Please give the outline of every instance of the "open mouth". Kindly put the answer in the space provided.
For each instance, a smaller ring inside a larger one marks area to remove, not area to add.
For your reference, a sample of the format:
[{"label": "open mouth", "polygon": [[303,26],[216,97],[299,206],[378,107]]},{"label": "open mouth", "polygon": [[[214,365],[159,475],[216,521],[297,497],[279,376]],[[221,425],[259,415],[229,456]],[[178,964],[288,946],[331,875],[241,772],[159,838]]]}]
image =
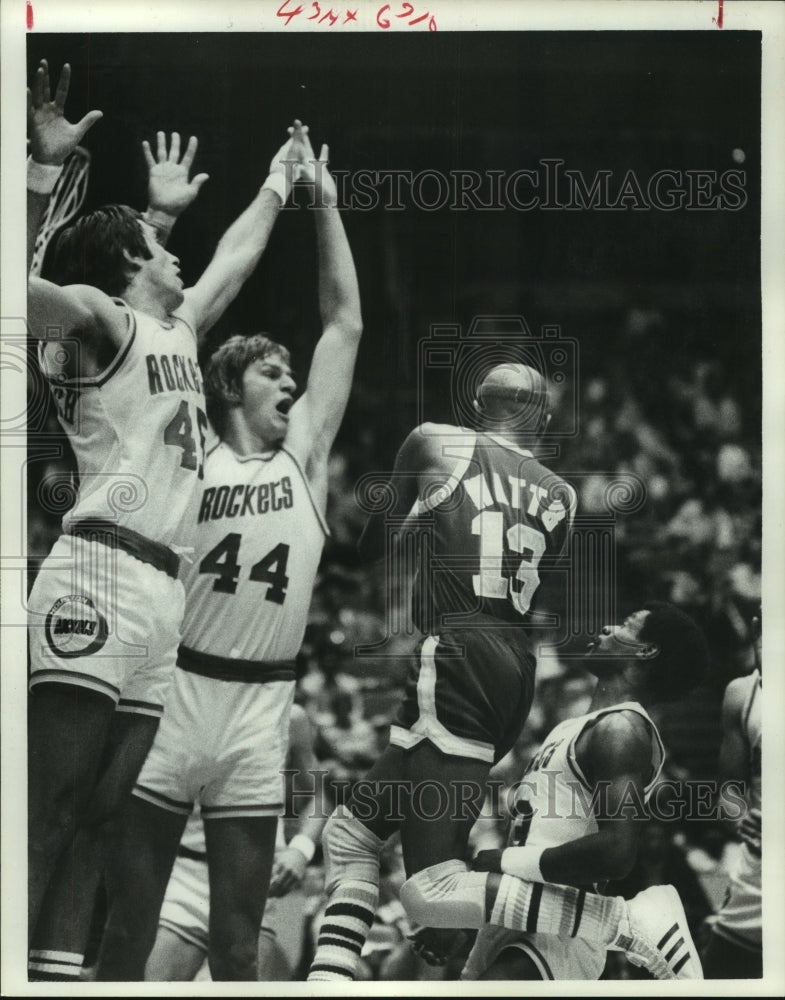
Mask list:
[{"label": "open mouth", "polygon": [[286,397],[279,402],[276,406],[276,411],[283,415],[287,416],[292,408],[294,401],[291,397]]}]

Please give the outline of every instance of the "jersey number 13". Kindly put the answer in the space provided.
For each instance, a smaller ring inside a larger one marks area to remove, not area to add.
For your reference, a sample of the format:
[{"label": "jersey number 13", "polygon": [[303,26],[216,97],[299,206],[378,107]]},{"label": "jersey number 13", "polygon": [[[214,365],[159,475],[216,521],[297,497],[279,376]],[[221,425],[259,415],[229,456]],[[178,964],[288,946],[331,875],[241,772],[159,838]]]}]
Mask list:
[{"label": "jersey number 13", "polygon": [[[505,535],[503,513],[492,510],[484,510],[472,519],[472,532],[480,537],[480,573],[473,576],[474,591],[477,596],[492,599],[509,599],[521,616],[528,612],[532,599],[540,583],[538,564],[546,548],[546,541],[542,532],[528,525],[517,523],[508,528]],[[521,557],[514,573],[507,571],[504,546],[505,536],[508,551]]]}]

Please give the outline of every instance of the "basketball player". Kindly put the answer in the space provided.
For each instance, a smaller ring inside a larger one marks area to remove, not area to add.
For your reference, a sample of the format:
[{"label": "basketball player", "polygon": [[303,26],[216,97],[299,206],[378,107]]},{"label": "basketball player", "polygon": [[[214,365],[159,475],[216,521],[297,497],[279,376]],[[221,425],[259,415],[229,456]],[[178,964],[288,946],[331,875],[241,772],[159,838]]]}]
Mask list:
[{"label": "basketball player", "polygon": [[[302,938],[302,925],[305,918],[304,897],[295,891],[302,882],[309,858],[313,856],[326,820],[319,792],[322,786],[314,783],[313,775],[316,765],[310,724],[303,708],[295,703],[291,712],[286,767],[294,773],[295,788],[301,775],[303,790],[297,790],[299,806],[298,830],[287,845],[282,822],[278,823],[273,874],[259,938],[259,976],[266,981],[283,981],[291,979],[293,964],[284,947],[293,931],[299,943]],[[207,954],[209,935],[209,886],[203,824],[198,814],[192,814],[188,820],[160,913],[157,937],[145,970],[145,981],[191,981],[197,975]]]},{"label": "basketball player", "polygon": [[[622,625],[604,629],[591,647],[584,665],[599,678],[587,713],[559,723],[545,739],[517,785],[517,811],[506,850],[480,851],[473,866],[475,871],[488,872],[489,906],[501,874],[538,875],[536,880],[576,886],[593,893],[595,884],[626,877],[635,861],[645,804],[657,782],[664,759],[664,747],[647,709],[682,698],[701,679],[708,662],[704,639],[692,620],[672,606],[654,602],[628,616]],[[539,916],[534,917],[530,934],[490,924],[480,930],[462,975],[462,979],[571,980],[599,979],[605,966],[606,949],[601,942],[575,937],[575,926],[560,936],[537,933]],[[675,922],[660,945],[673,972],[683,978],[702,978],[696,951],[686,924]],[[647,909],[660,905],[668,912],[676,890],[669,885],[647,890]],[[632,907],[640,912],[640,901]]]},{"label": "basketball player", "polygon": [[154,940],[163,897],[187,817],[198,800],[204,824],[210,886],[209,965],[213,980],[256,980],[257,939],[273,863],[277,818],[282,809],[282,776],[295,678],[294,661],[300,647],[325,534],[328,457],[348,399],[361,330],[359,294],[353,261],[337,205],[337,191],[326,167],[326,146],[311,167],[319,207],[315,208],[323,332],[315,350],[304,396],[294,403],[295,386],[286,349],[262,335],[232,337],[211,357],[205,376],[208,413],[221,442],[209,453],[192,523],[195,557],[185,569],[186,611],[176,670],[162,725],[123,814],[123,836],[118,856],[108,867],[109,915],[97,972],[98,980],[141,980]]},{"label": "basketball player", "polygon": [[[187,546],[203,473],[206,420],[201,374],[197,362],[197,339],[215,323],[255,267],[290,185],[282,162],[300,142],[292,136],[274,159],[271,174],[254,201],[224,235],[208,268],[194,287],[184,291],[177,260],[156,241],[154,228],[127,206],[107,206],[86,216],[60,234],[54,264],[61,285],[31,276],[28,285],[28,319],[30,334],[38,339],[40,364],[77,460],[80,491],[63,521],[63,533],[41,568],[29,599],[30,700],[29,705],[29,935],[34,934],[46,889],[59,858],[78,827],[96,829],[129,793],[158,725],[164,692],[173,670],[185,598],[178,574],[180,548]],[[63,162],[100,113],[92,112],[74,127],[64,117],[70,70],[65,66],[52,101],[47,66],[41,63],[27,104],[32,157],[28,165],[28,260],[44,207]],[[81,956],[66,949],[44,947],[30,958],[35,977],[78,977]]]},{"label": "basketball player", "polygon": [[[332,813],[323,837],[330,899],[309,979],[351,979],[378,900],[378,854],[382,843],[400,825],[404,864],[408,875],[463,856],[477,811],[459,797],[471,786],[480,798],[490,767],[512,747],[526,720],[533,694],[535,663],[532,629],[540,573],[549,570],[564,550],[575,508],[574,490],[534,458],[531,448],[551,420],[546,379],[531,366],[511,363],[488,367],[474,402],[483,431],[427,423],[411,432],[399,451],[390,483],[395,497],[391,518],[406,519],[401,534],[425,524],[431,526],[430,556],[418,562],[412,596],[413,622],[425,634],[413,660],[396,726],[392,726],[389,746],[367,775],[364,787],[377,789],[374,810],[352,799]],[[384,555],[386,523],[384,511],[371,515],[360,543],[364,553],[374,556]],[[420,797],[403,806],[403,823],[391,819],[386,794],[400,782]],[[438,775],[441,787],[425,790]]]},{"label": "basketball player", "polygon": [[[483,789],[491,764],[506,753],[521,731],[531,704],[534,664],[529,635],[540,575],[563,550],[574,511],[574,491],[540,464],[525,445],[546,428],[550,417],[545,379],[530,366],[505,364],[492,369],[480,384],[476,406],[488,429],[484,434],[426,425],[411,434],[398,455],[393,481],[396,513],[409,524],[428,515],[434,519],[429,565],[419,564],[413,594],[415,621],[426,634],[407,684],[404,702],[387,750],[366,777],[377,789],[376,810],[367,809],[371,794],[363,786],[363,801],[352,799],[333,813],[323,833],[328,901],[309,980],[350,980],[378,902],[379,852],[383,841],[399,824],[407,878],[400,895],[411,921],[423,928],[480,928],[488,921],[521,931],[534,923],[541,932],[560,934],[565,926],[605,946],[618,946],[658,979],[678,976],[652,938],[646,903],[629,910],[624,900],[595,898],[563,886],[535,887],[516,878],[469,871],[463,859],[476,810],[467,808],[466,788]],[[384,800],[401,779],[413,797],[401,807],[402,822],[392,816]],[[384,511],[371,516],[364,538],[378,552],[383,541]],[[687,929],[681,902],[670,895],[658,916]],[[417,950],[436,958],[444,938],[427,930],[416,938]]]},{"label": "basketball player", "polygon": [[[761,822],[761,745],[762,677],[759,649],[759,632],[754,638],[756,665],[751,673],[730,682],[726,689],[722,706],[722,740],[720,748],[719,776],[721,782],[740,781],[745,782],[747,811],[738,824],[737,833],[741,840],[741,849],[732,869],[724,903],[712,924],[711,936],[703,955],[704,972],[707,979],[762,978]],[[753,628],[759,631],[759,620],[755,619]]]}]

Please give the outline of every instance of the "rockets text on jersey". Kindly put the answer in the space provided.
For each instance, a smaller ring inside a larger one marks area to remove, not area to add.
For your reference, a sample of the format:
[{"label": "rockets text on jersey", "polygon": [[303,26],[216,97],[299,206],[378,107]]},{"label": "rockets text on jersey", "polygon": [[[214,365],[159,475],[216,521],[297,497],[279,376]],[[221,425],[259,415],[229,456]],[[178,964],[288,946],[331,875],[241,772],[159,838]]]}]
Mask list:
[{"label": "rockets text on jersey", "polygon": [[188,648],[220,657],[256,661],[286,660],[295,658],[302,642],[315,579],[327,530],[322,516],[312,498],[306,479],[296,459],[284,448],[269,455],[240,456],[222,442],[207,456],[205,477],[194,513],[194,561],[180,570],[186,590],[186,614],[183,626],[183,644]]}]

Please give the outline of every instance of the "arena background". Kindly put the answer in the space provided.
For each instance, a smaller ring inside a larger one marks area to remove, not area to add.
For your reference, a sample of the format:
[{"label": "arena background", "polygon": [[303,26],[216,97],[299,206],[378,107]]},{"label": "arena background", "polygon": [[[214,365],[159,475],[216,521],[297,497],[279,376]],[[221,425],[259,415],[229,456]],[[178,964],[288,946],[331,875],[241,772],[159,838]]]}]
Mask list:
[{"label": "arena background", "polygon": [[[579,401],[578,434],[562,439],[554,467],[563,474],[594,472],[576,479],[583,515],[599,510],[604,488],[612,476],[632,471],[647,484],[646,502],[638,512],[617,519],[617,604],[622,614],[651,596],[670,599],[699,617],[713,652],[713,676],[697,696],[661,720],[674,776],[711,779],[715,770],[721,693],[728,679],[751,668],[748,622],[760,603],[761,375],[760,228],[760,33],[727,32],[307,34],[144,34],[28,36],[28,74],[45,55],[55,75],[66,60],[74,70],[67,110],[72,121],[96,106],[105,114],[85,140],[93,158],[86,210],[112,200],[145,207],[145,171],[140,142],[160,129],[199,136],[195,170],[211,176],[170,239],[188,285],[198,277],[222,232],[252,199],[294,116],[309,124],[315,148],[327,140],[336,170],[543,171],[541,160],[555,157],[590,181],[597,170],[612,171],[612,191],[630,169],[644,183],[659,170],[745,170],[746,203],[738,209],[577,210],[428,211],[405,195],[403,209],[346,210],[344,219],[359,274],[365,330],[351,401],[333,460],[329,514],[334,533],[325,555],[303,655],[302,695],[319,729],[318,751],[337,774],[357,775],[373,760],[398,694],[403,661],[355,659],[353,648],[383,636],[384,584],[361,565],[353,549],[362,520],[353,495],[360,474],[391,469],[396,447],[419,418],[451,420],[448,373],[436,374],[418,398],[418,349],[433,324],[469,325],[475,316],[523,314],[533,332],[552,324],[578,344],[579,365],[567,387]],[[261,265],[208,340],[212,347],[233,332],[267,331],[290,347],[301,386],[319,329],[313,221],[304,208],[282,212]],[[523,743],[530,747],[561,715],[582,710],[589,690],[578,666],[549,661]],[[59,531],[52,485],[70,475],[66,459],[29,464],[31,577]],[[689,858],[720,876],[725,837],[712,823],[668,828],[675,866]],[[55,427],[52,412],[37,419],[29,434]]]}]

